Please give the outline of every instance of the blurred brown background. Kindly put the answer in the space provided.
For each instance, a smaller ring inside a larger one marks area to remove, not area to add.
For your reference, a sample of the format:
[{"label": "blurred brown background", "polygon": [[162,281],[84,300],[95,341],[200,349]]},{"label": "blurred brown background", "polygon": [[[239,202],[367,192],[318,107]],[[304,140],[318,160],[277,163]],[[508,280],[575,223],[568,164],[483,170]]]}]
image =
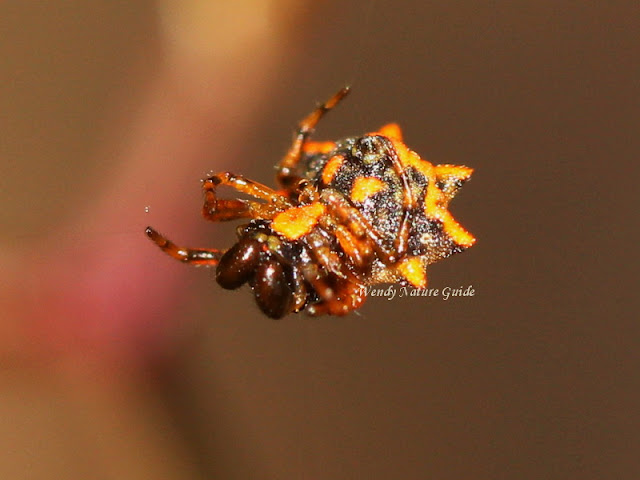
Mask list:
[{"label": "blurred brown background", "polygon": [[[159,478],[290,479],[299,478],[636,479],[640,474],[637,242],[640,14],[637,2],[545,2],[243,1],[232,6],[215,2],[158,0],[133,2],[3,2],[0,6],[0,187],[1,191],[0,478]],[[309,318],[299,314],[274,323],[259,314],[248,292],[220,291],[207,270],[187,268],[160,254],[142,234],[148,223],[183,245],[226,247],[233,238],[233,227],[201,221],[199,180],[210,170],[232,170],[271,185],[274,165],[286,149],[296,122],[344,83],[353,85],[352,95],[323,121],[315,138],[328,139],[368,132],[391,120],[401,122],[409,146],[434,163],[467,164],[476,173],[451,206],[454,214],[479,240],[472,249],[430,268],[431,287],[474,285],[474,298],[369,299],[359,312],[345,318]]]}]

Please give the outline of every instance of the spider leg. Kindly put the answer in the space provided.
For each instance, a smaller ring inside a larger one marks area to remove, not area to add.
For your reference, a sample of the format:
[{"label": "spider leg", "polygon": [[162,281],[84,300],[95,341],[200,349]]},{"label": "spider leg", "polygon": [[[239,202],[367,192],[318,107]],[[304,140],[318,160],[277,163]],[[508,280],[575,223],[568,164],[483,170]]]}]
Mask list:
[{"label": "spider leg", "polygon": [[395,172],[402,183],[403,195],[403,213],[399,231],[394,242],[394,247],[396,254],[396,259],[400,258],[405,255],[408,247],[410,226],[410,215],[413,210],[416,203],[414,198],[410,180],[409,180],[406,169],[396,154],[390,158]]},{"label": "spider leg", "polygon": [[324,301],[333,300],[335,296],[333,287],[329,284],[328,273],[334,269],[338,268],[338,258],[333,256],[329,246],[323,236],[316,232],[312,232],[307,237],[305,247],[302,252],[302,256],[301,261],[298,266],[301,277],[310,285],[315,293]]},{"label": "spider leg", "polygon": [[364,303],[366,296],[365,291],[359,283],[340,280],[335,290],[337,294],[335,298],[330,300],[323,300],[317,303],[307,306],[307,313],[312,316],[320,316],[326,314],[338,316],[343,316],[358,308]]},{"label": "spider leg", "polygon": [[170,256],[180,261],[194,265],[211,266],[216,266],[225,251],[214,249],[195,249],[178,246],[152,228],[148,226],[145,232],[150,239],[163,251]]},{"label": "spider leg", "polygon": [[340,259],[337,253],[333,251],[323,235],[318,232],[312,232],[307,238],[308,254],[317,261],[307,261],[302,263],[301,272],[306,281],[310,284],[321,300],[306,307],[308,313],[315,316],[327,313],[333,315],[345,315],[362,304],[365,296],[361,290],[361,284],[355,276]]},{"label": "spider leg", "polygon": [[[337,220],[335,223],[344,225],[353,236],[357,239],[367,240],[378,256],[385,264],[393,264],[397,262],[399,255],[395,249],[390,249],[385,246],[380,236],[361,211],[356,208],[343,194],[332,189],[324,189],[321,194],[321,198],[323,202],[327,207],[331,215]],[[406,218],[403,218],[402,224],[406,223]],[[404,228],[401,228],[400,234],[403,234]]]},{"label": "spider leg", "polygon": [[[277,192],[261,184],[229,172],[222,172],[206,178],[203,183],[204,201],[202,213],[205,218],[212,221],[225,221],[243,218],[273,218],[276,214],[292,205],[288,199]],[[215,190],[221,185],[225,185],[258,199],[268,203],[261,203],[254,201],[231,199],[219,199]]]},{"label": "spider leg", "polygon": [[296,266],[292,266],[292,281],[293,299],[293,303],[292,312],[296,313],[303,309],[307,302],[308,298],[308,292],[304,276],[301,270]]},{"label": "spider leg", "polygon": [[360,239],[356,238],[349,229],[342,225],[337,225],[335,229],[335,235],[343,251],[350,259],[355,268],[362,271],[370,263],[373,252],[373,248],[371,247],[371,243],[367,237]]},{"label": "spider leg", "polygon": [[[293,187],[300,180],[300,176],[297,171],[297,166],[305,149],[308,139],[321,117],[330,110],[349,93],[350,88],[347,86],[340,90],[327,101],[319,106],[300,122],[298,129],[293,142],[289,150],[278,166],[277,181],[285,190]],[[317,148],[321,150],[327,145],[323,144],[317,144]]]}]

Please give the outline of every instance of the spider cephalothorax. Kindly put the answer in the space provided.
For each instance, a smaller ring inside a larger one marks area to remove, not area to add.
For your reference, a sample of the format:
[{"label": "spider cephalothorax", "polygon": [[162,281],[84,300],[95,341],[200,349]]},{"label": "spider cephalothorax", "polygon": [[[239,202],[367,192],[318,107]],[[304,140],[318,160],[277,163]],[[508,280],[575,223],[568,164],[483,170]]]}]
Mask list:
[{"label": "spider cephalothorax", "polygon": [[[332,142],[313,142],[308,139],[319,119],[349,92],[345,87],[302,121],[291,148],[279,165],[277,179],[283,190],[277,191],[228,172],[212,175],[203,182],[205,199],[203,214],[208,220],[221,221],[248,218],[250,222],[238,228],[238,242],[226,251],[214,249],[192,249],[179,247],[148,226],[146,233],[164,252],[179,260],[196,265],[217,266],[216,279],[223,288],[235,290],[247,282],[251,287],[258,305],[268,317],[279,318],[291,312],[305,311],[312,315],[343,315],[359,307],[364,300],[366,285],[399,282],[418,288],[427,287],[426,268],[428,264],[464,250],[475,243],[475,238],[455,221],[448,210],[448,204],[458,190],[471,177],[472,169],[462,166],[432,165],[407,148],[397,125],[390,124],[373,133]],[[220,185],[230,186],[261,201],[218,199],[217,189]]]}]

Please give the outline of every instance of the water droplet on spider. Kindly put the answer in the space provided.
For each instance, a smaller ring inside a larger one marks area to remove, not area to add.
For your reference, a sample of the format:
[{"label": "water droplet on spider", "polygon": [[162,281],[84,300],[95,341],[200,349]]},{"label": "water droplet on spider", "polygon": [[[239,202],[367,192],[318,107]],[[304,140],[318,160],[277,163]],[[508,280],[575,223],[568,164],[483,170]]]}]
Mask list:
[{"label": "water droplet on spider", "polygon": [[145,213],[149,213],[150,212],[150,208],[152,207],[148,206],[145,206],[144,209]]}]

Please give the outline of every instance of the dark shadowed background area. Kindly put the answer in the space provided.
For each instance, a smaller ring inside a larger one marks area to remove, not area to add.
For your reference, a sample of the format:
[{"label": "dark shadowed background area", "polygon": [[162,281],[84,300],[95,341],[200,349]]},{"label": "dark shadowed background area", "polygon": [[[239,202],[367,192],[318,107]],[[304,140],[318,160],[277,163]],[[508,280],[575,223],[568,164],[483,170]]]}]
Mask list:
[{"label": "dark shadowed background area", "polygon": [[[499,2],[353,2],[243,1],[231,6],[201,0],[132,2],[3,2],[0,6],[0,196],[0,280],[0,478],[423,479],[634,479],[640,476],[639,354],[637,222],[640,109],[640,8],[636,2],[503,1]],[[261,316],[248,291],[226,292],[217,287],[209,270],[188,268],[160,253],[142,234],[150,224],[180,244],[225,248],[234,239],[233,226],[202,221],[200,179],[210,170],[230,170],[273,186],[273,166],[285,152],[297,121],[344,84],[352,84],[353,93],[321,122],[316,139],[332,139],[369,132],[390,121],[400,122],[408,145],[432,163],[465,164],[476,172],[451,205],[454,216],[479,239],[472,249],[429,268],[430,287],[473,287],[475,296],[462,298],[369,298],[362,309],[346,318],[294,316],[275,322]]]}]

